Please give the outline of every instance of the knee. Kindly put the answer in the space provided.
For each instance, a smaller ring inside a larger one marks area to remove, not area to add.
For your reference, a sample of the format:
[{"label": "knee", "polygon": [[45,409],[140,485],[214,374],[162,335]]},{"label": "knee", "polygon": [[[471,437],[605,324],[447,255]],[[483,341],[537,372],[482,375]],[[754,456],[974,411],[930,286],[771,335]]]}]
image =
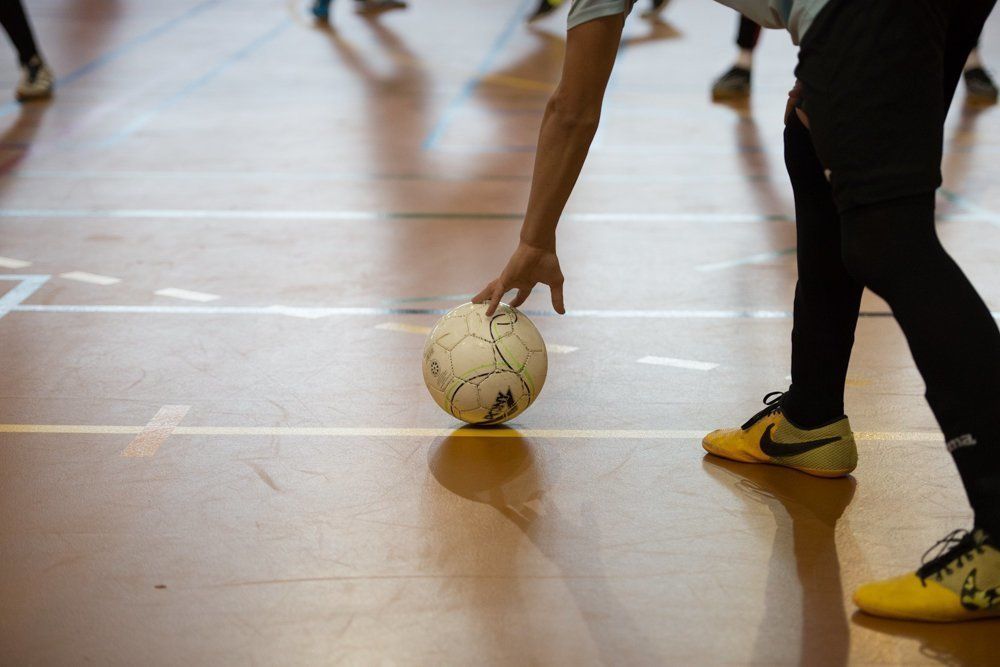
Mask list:
[{"label": "knee", "polygon": [[841,213],[841,258],[845,268],[852,278],[883,297],[897,286],[905,286],[916,272],[923,272],[945,254],[934,231],[933,214],[933,192],[928,196],[924,195],[857,207]]}]

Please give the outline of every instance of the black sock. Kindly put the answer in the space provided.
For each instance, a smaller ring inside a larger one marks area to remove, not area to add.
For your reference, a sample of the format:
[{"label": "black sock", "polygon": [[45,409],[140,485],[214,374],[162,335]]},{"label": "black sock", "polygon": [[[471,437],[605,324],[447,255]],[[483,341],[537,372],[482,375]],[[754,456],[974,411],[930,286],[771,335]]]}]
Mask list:
[{"label": "black sock", "polygon": [[794,384],[785,394],[781,401],[782,412],[792,424],[805,429],[811,429],[826,425],[843,417],[844,413],[843,403],[834,396],[823,399],[811,400],[795,390]]},{"label": "black sock", "polygon": [[974,526],[985,530],[993,539],[995,544],[1000,538],[1000,441],[986,441],[991,436],[981,433],[964,433],[949,439],[947,445],[954,459],[971,505],[975,513]]}]

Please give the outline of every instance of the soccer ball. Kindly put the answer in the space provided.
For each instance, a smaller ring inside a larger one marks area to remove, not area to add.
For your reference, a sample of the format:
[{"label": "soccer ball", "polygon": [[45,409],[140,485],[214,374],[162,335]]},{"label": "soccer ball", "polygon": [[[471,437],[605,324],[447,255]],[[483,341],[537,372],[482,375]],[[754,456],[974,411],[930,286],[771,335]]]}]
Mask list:
[{"label": "soccer ball", "polygon": [[492,317],[486,317],[487,305],[466,303],[446,313],[434,327],[426,340],[423,356],[423,376],[430,394],[441,408],[455,417],[471,424],[490,425],[508,421],[523,412],[538,396],[546,379],[547,357],[545,345],[537,329],[527,317],[516,309],[501,303]]}]

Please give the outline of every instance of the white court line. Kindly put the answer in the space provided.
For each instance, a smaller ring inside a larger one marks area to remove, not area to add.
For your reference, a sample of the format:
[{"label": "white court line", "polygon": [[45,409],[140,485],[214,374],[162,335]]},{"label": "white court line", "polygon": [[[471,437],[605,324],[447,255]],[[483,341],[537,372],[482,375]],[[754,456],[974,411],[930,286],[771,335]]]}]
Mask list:
[{"label": "white court line", "polygon": [[[0,218],[108,218],[197,220],[204,219],[227,220],[254,220],[377,221],[395,219],[476,218],[521,220],[524,213],[516,212],[407,211],[307,210],[244,210],[222,209],[2,209]],[[684,223],[741,223],[790,222],[788,216],[733,213],[620,213],[571,213],[564,215],[564,219],[580,222],[602,222],[606,221]]]},{"label": "white court line", "polygon": [[0,267],[11,269],[21,269],[30,266],[33,262],[0,256]]},{"label": "white court line", "polygon": [[[373,327],[380,330],[385,330],[424,335],[430,334],[432,327],[409,325],[404,323],[390,322],[384,322]],[[556,344],[546,344],[546,351],[552,354],[568,354],[579,349],[578,347]]]},{"label": "white court line", "polygon": [[16,286],[0,296],[0,319],[17,308],[46,282],[51,278],[47,275],[24,275],[0,274],[0,281],[19,282]]},{"label": "white court line", "polygon": [[222,298],[218,295],[176,288],[165,288],[153,292],[157,295],[186,300],[202,302],[209,302]]},{"label": "white court line", "polygon": [[[37,313],[139,314],[182,315],[241,315],[262,316],[273,315],[294,316],[313,319],[336,316],[433,315],[443,315],[449,309],[421,309],[374,307],[315,307],[255,306],[188,306],[32,304],[11,307],[10,312]],[[652,319],[792,319],[792,311],[735,310],[593,310],[575,309],[559,317],[572,318]],[[861,311],[860,316],[864,318],[892,318],[891,311]],[[532,317],[546,317],[556,315],[550,311],[521,311]],[[1000,312],[993,311],[993,317],[1000,320]],[[0,273],[0,279],[12,278]]]},{"label": "white court line", "polygon": [[[288,436],[337,438],[344,437],[428,438],[447,437],[514,438],[595,439],[699,440],[713,429],[679,430],[567,429],[507,429],[469,427],[453,428],[321,427],[294,427],[176,426],[170,431],[173,436]],[[0,433],[36,433],[74,435],[83,434],[112,435],[141,434],[147,427],[112,425],[0,424]],[[893,441],[944,442],[941,432],[883,432],[855,431],[855,439],[867,441]]]},{"label": "white court line", "polygon": [[695,267],[696,271],[707,272],[716,271],[741,266],[766,263],[796,253],[796,247],[792,247],[776,251],[756,254],[737,259],[717,262],[700,265]]},{"label": "white court line", "polygon": [[320,309],[305,307],[291,307],[278,305],[274,305],[264,309],[269,313],[286,315],[306,319],[318,319],[328,316]]},{"label": "white court line", "polygon": [[708,371],[718,367],[720,365],[715,363],[673,358],[651,356],[647,356],[637,360],[638,363],[667,366],[685,369]]},{"label": "white court line", "polygon": [[385,322],[375,326],[376,329],[394,331],[414,334],[425,335],[430,334],[432,327],[410,325],[402,323],[392,322]]},{"label": "white court line", "polygon": [[65,273],[59,274],[59,277],[70,280],[92,284],[107,286],[116,284],[121,282],[121,279],[114,277],[80,271],[72,271]]},{"label": "white court line", "polygon": [[[0,218],[97,219],[101,218],[147,220],[165,219],[186,220],[268,220],[291,221],[332,221],[355,222],[397,220],[472,219],[494,220],[499,219],[515,221],[523,219],[523,213],[497,213],[441,211],[422,212],[325,210],[245,210],[219,209],[0,209]],[[789,216],[731,213],[572,213],[565,215],[564,219],[580,222],[606,222],[719,223],[745,223],[758,224],[768,222],[791,223]],[[965,206],[970,213],[938,216],[939,221],[985,222],[1000,227],[1000,215],[979,207]]]},{"label": "white court line", "polygon": [[176,429],[191,408],[186,405],[163,405],[122,452],[123,457],[151,457],[155,455],[161,445]]}]

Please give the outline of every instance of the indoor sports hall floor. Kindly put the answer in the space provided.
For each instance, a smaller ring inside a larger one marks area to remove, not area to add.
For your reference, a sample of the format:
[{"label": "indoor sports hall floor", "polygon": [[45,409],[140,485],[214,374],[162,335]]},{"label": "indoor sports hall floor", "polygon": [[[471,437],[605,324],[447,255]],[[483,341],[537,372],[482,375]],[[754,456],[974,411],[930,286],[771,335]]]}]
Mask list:
[{"label": "indoor sports hall floor", "polygon": [[[915,568],[924,549],[971,517],[900,332],[879,299],[866,297],[849,384],[848,412],[861,437],[861,465],[852,478],[826,482],[790,472],[705,459],[699,437],[714,427],[739,424],[786,381],[795,242],[781,148],[781,115],[796,53],[782,32],[763,34],[752,104],[743,110],[709,103],[710,80],[731,63],[736,17],[708,0],[674,0],[659,25],[632,14],[594,148],[562,224],[560,241],[569,316],[552,316],[542,289],[525,306],[552,348],[548,383],[538,402],[505,432],[464,431],[427,396],[419,368],[425,328],[492,278],[512,248],[527,195],[536,131],[563,57],[565,9],[532,28],[521,25],[529,0],[414,0],[410,9],[366,21],[338,0],[335,31],[316,29],[300,4],[273,0],[35,0],[27,3],[42,47],[61,79],[52,103],[0,106],[0,664],[608,664],[988,664],[1000,649],[1000,622],[946,626],[877,621],[856,614],[849,595],[859,582]],[[963,90],[948,125],[940,233],[995,311],[1000,311],[1000,109],[962,110]],[[987,63],[1000,67],[1000,21],[993,17],[982,42]],[[18,75],[8,52],[0,56],[0,95],[11,95]]]}]

